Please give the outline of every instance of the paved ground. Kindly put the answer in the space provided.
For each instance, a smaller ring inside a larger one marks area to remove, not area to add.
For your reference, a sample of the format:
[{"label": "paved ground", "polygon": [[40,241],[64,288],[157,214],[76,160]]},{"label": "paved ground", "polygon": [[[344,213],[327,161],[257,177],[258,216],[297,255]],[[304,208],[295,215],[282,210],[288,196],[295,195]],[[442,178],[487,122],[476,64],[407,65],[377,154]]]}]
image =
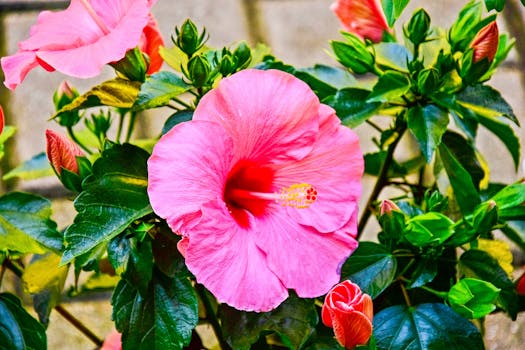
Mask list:
[{"label": "paved ground", "polygon": [[[167,40],[175,25],[180,25],[188,16],[200,26],[205,25],[210,35],[209,44],[216,47],[232,45],[240,39],[261,40],[269,44],[280,59],[298,66],[308,66],[318,63],[334,63],[324,50],[328,48],[328,40],[338,38],[339,25],[334,15],[328,10],[331,0],[159,0],[153,11]],[[52,74],[36,69],[14,93],[8,93],[4,87],[0,87],[0,101],[8,97],[11,105],[10,122],[19,127],[15,156],[20,160],[26,160],[45,148],[44,129],[56,127],[46,119],[52,114],[52,90],[65,78],[58,73]],[[500,315],[488,318],[487,343],[489,349],[519,349],[525,340],[525,318],[521,317],[518,322],[510,323]],[[479,148],[488,159],[494,180],[511,181],[518,179],[506,150],[499,141],[482,133],[480,137]],[[504,67],[495,77],[492,84],[504,94],[524,124],[525,120],[521,112],[525,110],[524,93],[520,83],[521,75],[515,64]],[[86,302],[77,302],[66,305],[102,336],[111,330],[110,307],[105,299]],[[73,330],[57,315],[53,315],[50,330],[50,349],[92,349],[91,344],[77,332]],[[441,1],[413,1],[404,19],[417,7],[424,5],[430,13],[435,24],[448,26],[457,15],[458,10],[466,1],[445,0]],[[29,28],[35,21],[36,13],[10,14],[5,19],[7,53],[14,53],[17,42],[27,37]],[[71,207],[67,201],[56,201],[56,221],[62,224],[68,222],[70,216],[65,208]],[[146,116],[149,132],[154,134],[158,132],[165,114],[161,112]],[[112,74],[108,69],[101,77],[87,80],[68,79],[82,91]],[[21,185],[26,188],[44,185],[51,187],[57,183],[53,178],[42,182],[29,182]],[[363,149],[370,149],[371,144],[366,141],[368,130],[363,126],[357,130],[363,137]],[[525,128],[518,132],[524,140]],[[516,61],[518,56],[512,53],[511,60]],[[371,179],[365,179],[368,185]]]}]

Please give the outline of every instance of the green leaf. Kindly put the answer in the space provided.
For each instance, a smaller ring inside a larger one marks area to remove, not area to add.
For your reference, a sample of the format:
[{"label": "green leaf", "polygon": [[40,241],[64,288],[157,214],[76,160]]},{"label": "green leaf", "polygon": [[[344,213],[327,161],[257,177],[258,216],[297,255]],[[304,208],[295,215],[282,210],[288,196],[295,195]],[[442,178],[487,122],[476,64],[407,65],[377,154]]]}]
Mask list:
[{"label": "green leaf", "polygon": [[440,303],[427,303],[410,307],[399,305],[388,307],[374,316],[374,335],[378,349],[402,349],[419,350],[436,349],[459,350],[480,350],[484,349],[483,341],[480,332],[471,322],[455,313],[450,307]]},{"label": "green leaf", "polygon": [[477,84],[473,86],[468,87],[457,96],[457,103],[471,110],[478,115],[484,116],[490,118],[495,118],[501,116],[506,117],[517,125],[519,125],[519,121],[515,115],[510,105],[506,102],[498,91],[489,86]]},{"label": "green leaf", "polygon": [[41,152],[29,160],[24,162],[23,164],[13,169],[4,175],[2,179],[7,180],[14,178],[18,178],[24,180],[31,180],[53,175],[54,172],[50,165],[49,161],[45,152]]},{"label": "green leaf", "polygon": [[479,123],[489,130],[501,140],[511,155],[514,163],[515,169],[517,169],[519,165],[520,159],[520,151],[521,147],[519,138],[515,133],[513,129],[508,125],[508,122],[501,117],[497,118],[492,118],[480,115],[478,115],[478,119]]},{"label": "green leaf", "polygon": [[[385,160],[387,155],[387,151],[379,151],[381,152],[371,153],[365,154],[364,158],[365,162],[365,173],[376,176],[380,173],[381,168]],[[408,174],[406,169],[394,160],[388,171],[388,178],[397,177],[402,177]]]},{"label": "green leaf", "polygon": [[478,249],[471,249],[460,256],[460,267],[461,269],[467,277],[476,277],[482,280],[489,282],[501,290],[496,303],[499,306],[508,313],[513,320],[515,320],[518,312],[518,297],[515,290],[513,282],[509,278],[506,273],[495,259],[486,252]]},{"label": "green leaf", "polygon": [[505,236],[511,240],[525,252],[525,221],[521,220],[517,220],[516,221],[512,221],[506,222],[508,223],[499,229],[506,235]]},{"label": "green leaf", "polygon": [[357,85],[357,81],[348,71],[338,68],[319,64],[312,67],[299,69],[294,72],[294,75],[308,84],[321,100],[325,99],[327,97],[335,94],[337,90]]},{"label": "green leaf", "polygon": [[170,130],[176,125],[180,123],[192,120],[193,115],[193,111],[178,111],[171,115],[166,121],[163,127],[162,132],[163,135],[167,133]]},{"label": "green leaf", "polygon": [[167,105],[172,98],[174,98],[191,89],[191,86],[185,83],[182,78],[171,72],[163,71],[151,75],[141,87],[136,101],[133,107],[134,110],[141,110],[154,108]]},{"label": "green leaf", "polygon": [[117,330],[122,333],[123,349],[149,350],[154,349],[182,349],[190,343],[192,332],[198,322],[198,302],[191,283],[187,278],[174,277],[170,279],[156,270],[147,296],[142,296],[135,287],[125,280],[121,280],[115,289],[112,298],[113,312],[112,317],[115,322]]},{"label": "green leaf", "polygon": [[483,167],[479,160],[475,150],[472,145],[459,134],[451,131],[447,131],[442,138],[443,143],[458,161],[465,170],[469,173],[476,188],[479,189],[481,181],[487,176]]},{"label": "green leaf", "polygon": [[425,258],[418,262],[414,271],[411,276],[411,280],[407,288],[417,288],[422,286],[433,281],[436,276],[438,272],[438,264],[437,260],[429,258]]},{"label": "green leaf", "polygon": [[391,69],[397,70],[408,73],[408,62],[412,61],[413,57],[412,53],[408,51],[406,47],[400,44],[396,43],[386,42],[382,42],[374,46],[376,57],[376,63],[381,66],[387,67]]},{"label": "green leaf", "polygon": [[246,350],[250,349],[252,344],[256,343],[261,333],[269,332],[273,332],[277,333],[286,347],[291,350],[300,348],[307,340],[314,330],[318,322],[318,317],[316,309],[312,300],[305,299],[301,299],[295,296],[291,296],[277,308],[269,312],[264,313],[246,312],[240,311],[225,305],[221,305],[220,313],[223,324],[224,335],[227,342],[231,345],[234,350]]},{"label": "green leaf", "polygon": [[44,327],[36,320],[23,308],[19,299],[12,294],[4,293],[0,293],[0,348],[12,350],[43,350],[47,349],[47,340]]},{"label": "green leaf", "polygon": [[441,144],[438,149],[439,151],[439,156],[443,164],[445,169],[458,204],[463,214],[468,214],[472,212],[477,205],[481,203],[480,197],[470,175],[452,153],[445,144]]},{"label": "green leaf", "polygon": [[505,4],[505,0],[484,0],[487,11],[490,11],[494,9],[498,12],[501,12],[503,9]]},{"label": "green leaf", "polygon": [[157,226],[158,231],[155,237],[152,241],[152,250],[155,264],[161,272],[168,276],[181,275],[179,276],[190,275],[184,262],[184,258],[180,253],[177,247],[177,245],[181,238],[179,235],[175,235],[168,226],[165,224]]},{"label": "green leaf", "polygon": [[109,106],[121,108],[131,108],[134,104],[138,96],[142,82],[135,81],[131,81],[121,78],[114,78],[94,87],[89,91],[73,100],[72,102],[56,112],[52,118],[55,118],[62,113],[67,112],[75,111],[91,107],[104,106]]},{"label": "green leaf", "polygon": [[408,4],[410,0],[381,0],[382,5],[384,13],[388,24],[391,28],[395,22],[399,17],[405,8]]},{"label": "green leaf", "polygon": [[346,88],[336,92],[334,96],[331,96],[322,101],[335,109],[337,115],[341,120],[343,124],[353,128],[363,123],[369,118],[380,108],[381,104],[380,102],[367,102],[367,98],[371,91],[357,88]]},{"label": "green leaf", "polygon": [[368,294],[374,299],[386,289],[392,282],[396,274],[397,262],[393,255],[389,252],[385,246],[371,242],[360,242],[358,247],[351,256],[347,259],[342,268],[341,276],[341,280],[348,279],[357,284],[364,293]]},{"label": "green leaf", "polygon": [[68,272],[68,266],[63,266],[59,267],[60,256],[52,253],[48,253],[33,260],[24,270],[22,281],[25,293],[33,294],[34,308],[38,315],[41,322],[46,326],[49,321],[49,316],[53,308],[59,303],[61,295]]},{"label": "green leaf", "polygon": [[408,219],[405,237],[412,244],[419,247],[424,247],[430,245],[434,246],[443,244],[454,232],[454,222],[444,215],[437,212],[429,212],[414,217],[409,220]]},{"label": "green leaf", "polygon": [[409,91],[410,87],[410,82],[408,78],[405,74],[399,72],[393,71],[387,71],[378,79],[377,83],[373,87],[372,91],[368,97],[368,102],[386,102],[392,100],[397,100],[402,96]]},{"label": "green leaf", "polygon": [[152,278],[153,260],[151,241],[147,240],[140,242],[136,239],[130,239],[130,250],[126,270],[122,276],[131,284],[137,288],[142,295],[147,295],[147,288]]},{"label": "green leaf", "polygon": [[487,315],[496,309],[496,305],[494,304],[501,290],[489,282],[473,278],[463,278],[452,287],[448,293],[447,299],[453,309],[461,315],[469,319],[475,319],[483,317]]},{"label": "green leaf", "polygon": [[516,184],[509,185],[505,187],[497,193],[491,198],[496,203],[498,207],[499,217],[504,220],[510,220],[514,219],[518,220],[523,219],[525,212],[525,206],[522,204],[525,203],[525,183],[514,183]]},{"label": "green leaf", "polygon": [[103,242],[107,242],[123,231],[134,221],[152,212],[147,194],[147,161],[149,154],[145,151],[135,146],[128,144],[116,145],[103,152],[101,157],[93,164],[93,174],[84,180],[83,186],[84,190],[76,199],[74,204],[78,213],[73,224],[66,229],[65,234],[67,245],[62,259],[62,263],[70,262],[74,258],[87,252]]},{"label": "green leaf", "polygon": [[16,251],[20,253],[29,253],[44,254],[50,249],[57,252],[61,251],[63,239],[61,235],[56,229],[56,224],[50,219],[51,211],[51,204],[48,200],[38,196],[26,193],[16,192],[12,192],[0,197],[0,246],[2,251],[9,250]]},{"label": "green leaf", "polygon": [[5,153],[4,147],[5,147],[4,143],[16,133],[16,128],[12,126],[5,126],[1,133],[0,134],[0,159],[2,159]]},{"label": "green leaf", "polygon": [[441,143],[441,139],[447,128],[449,121],[449,117],[447,111],[440,108],[434,105],[428,105],[424,107],[416,106],[409,109],[407,115],[408,126],[410,130],[415,137],[419,144],[420,148],[428,163],[432,160],[432,157],[435,150]]}]

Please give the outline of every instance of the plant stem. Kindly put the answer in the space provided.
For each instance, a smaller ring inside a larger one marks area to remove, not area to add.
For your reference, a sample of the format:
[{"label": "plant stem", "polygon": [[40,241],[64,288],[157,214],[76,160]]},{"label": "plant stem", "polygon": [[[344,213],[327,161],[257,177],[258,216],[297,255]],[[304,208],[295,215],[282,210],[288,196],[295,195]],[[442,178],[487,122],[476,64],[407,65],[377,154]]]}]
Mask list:
[{"label": "plant stem", "polygon": [[[99,338],[88,328],[79,320],[71,314],[60,305],[57,305],[53,308],[66,319],[70,323],[96,345],[99,347],[103,345],[103,341]],[[21,278],[23,274],[23,268],[16,263],[6,258],[3,264],[6,268],[10,270],[17,276]]]},{"label": "plant stem", "polygon": [[396,148],[406,129],[406,125],[404,124],[395,128],[398,134],[396,138],[389,146],[387,150],[387,154],[380,170],[377,181],[371,193],[362,215],[359,221],[358,227],[357,240],[362,234],[366,225],[366,224],[372,213],[374,204],[383,188],[388,184],[388,171],[392,163],[393,159],[394,152]]},{"label": "plant stem", "polygon": [[74,132],[71,126],[68,126],[67,129],[68,134],[73,141],[78,145],[87,153],[91,155],[92,153],[92,151],[88,148],[81,142],[78,139],[74,133]]},{"label": "plant stem", "polygon": [[177,98],[173,98],[171,99],[187,109],[192,110],[193,108],[193,107],[181,100]]},{"label": "plant stem", "polygon": [[0,287],[1,287],[4,276],[6,270],[6,266],[5,263],[7,260],[7,258],[6,257],[2,264],[0,268]]},{"label": "plant stem", "polygon": [[403,296],[408,307],[411,307],[411,302],[409,298],[408,294],[405,287],[403,283],[400,283],[400,286]]},{"label": "plant stem", "polygon": [[119,122],[117,131],[116,138],[117,143],[120,143],[120,140],[122,132],[124,122],[124,118],[125,114],[121,113],[119,113]]},{"label": "plant stem", "polygon": [[219,321],[214,311],[211,303],[206,293],[206,289],[202,285],[197,283],[195,288],[204,306],[206,313],[207,318],[211,325],[213,329],[220,346],[221,350],[231,350],[231,348],[225,340],[222,333],[222,329],[220,325]]},{"label": "plant stem", "polygon": [[128,130],[126,136],[125,142],[129,142],[131,138],[132,133],[133,133],[136,117],[136,112],[130,112],[130,117],[129,121]]}]

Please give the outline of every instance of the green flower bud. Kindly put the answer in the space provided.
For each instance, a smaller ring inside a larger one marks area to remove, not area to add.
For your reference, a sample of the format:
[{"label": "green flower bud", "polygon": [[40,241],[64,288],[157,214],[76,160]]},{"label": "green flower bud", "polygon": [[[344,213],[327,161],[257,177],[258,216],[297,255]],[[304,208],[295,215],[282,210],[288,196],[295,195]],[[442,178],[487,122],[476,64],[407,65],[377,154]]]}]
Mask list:
[{"label": "green flower bud", "polygon": [[188,75],[192,82],[195,87],[201,87],[205,85],[208,81],[211,70],[210,64],[203,55],[199,55],[192,57],[188,63]]},{"label": "green flower bud", "polygon": [[190,57],[196,52],[200,49],[206,40],[206,31],[204,30],[199,34],[198,30],[195,24],[188,18],[181,26],[180,31],[176,26],[175,31],[177,36],[174,42],[180,49]]},{"label": "green flower bud", "polygon": [[404,28],[405,35],[414,45],[418,45],[425,41],[430,27],[430,17],[426,11],[422,9],[417,10]]},{"label": "green flower bud", "polygon": [[236,69],[236,65],[234,61],[234,58],[229,54],[225,54],[221,59],[219,63],[219,72],[224,76],[226,76],[233,73]]},{"label": "green flower bud", "polygon": [[234,56],[237,61],[236,63],[237,69],[238,70],[242,69],[247,67],[251,61],[251,50],[247,44],[243,41],[237,47],[233,53]]},{"label": "green flower bud", "polygon": [[332,48],[336,57],[341,64],[358,74],[362,74],[373,71],[375,59],[372,53],[368,51],[366,45],[356,36],[350,33],[343,33],[348,42],[332,41],[331,44]]},{"label": "green flower bud", "polygon": [[429,68],[424,70],[419,73],[417,83],[419,91],[423,94],[428,95],[434,92],[439,89],[440,83],[440,78],[437,69]]},{"label": "green flower bud", "polygon": [[[70,103],[79,96],[79,92],[66,81],[63,81],[55,92],[53,96],[53,100],[55,107],[56,111],[58,111]],[[79,112],[77,111],[73,111],[71,112],[65,112],[60,114],[57,118],[59,124],[67,127],[71,127],[78,123],[80,119]]]}]

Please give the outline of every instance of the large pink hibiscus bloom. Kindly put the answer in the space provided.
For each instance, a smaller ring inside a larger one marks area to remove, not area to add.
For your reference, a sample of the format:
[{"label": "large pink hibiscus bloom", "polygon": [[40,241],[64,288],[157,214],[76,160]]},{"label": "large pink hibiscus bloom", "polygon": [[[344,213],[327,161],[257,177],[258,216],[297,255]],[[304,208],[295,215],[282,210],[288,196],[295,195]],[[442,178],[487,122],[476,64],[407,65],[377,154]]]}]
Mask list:
[{"label": "large pink hibiscus bloom", "polygon": [[306,84],[289,74],[279,71],[245,70],[221,81],[218,87],[204,96],[195,111],[193,121],[178,125],[162,137],[155,147],[148,164],[149,176],[148,194],[155,212],[167,221],[173,231],[184,236],[180,246],[189,269],[220,301],[246,311],[268,311],[278,306],[288,296],[288,289],[293,289],[301,297],[316,297],[324,294],[339,281],[341,265],[356,247],[356,227],[357,203],[361,190],[360,180],[363,172],[363,159],[356,133],[341,125],[332,108],[322,104]]},{"label": "large pink hibiscus bloom", "polygon": [[31,29],[29,38],[19,43],[19,51],[13,55],[2,58],[0,62],[6,78],[4,83],[8,88],[13,89],[23,81],[28,72],[39,65],[50,71],[57,70],[72,77],[86,78],[98,75],[105,64],[122,59],[127,51],[139,44],[144,29],[148,23],[150,8],[156,0],[71,0],[69,7],[65,10],[56,12],[44,11],[39,14],[37,22]]}]

